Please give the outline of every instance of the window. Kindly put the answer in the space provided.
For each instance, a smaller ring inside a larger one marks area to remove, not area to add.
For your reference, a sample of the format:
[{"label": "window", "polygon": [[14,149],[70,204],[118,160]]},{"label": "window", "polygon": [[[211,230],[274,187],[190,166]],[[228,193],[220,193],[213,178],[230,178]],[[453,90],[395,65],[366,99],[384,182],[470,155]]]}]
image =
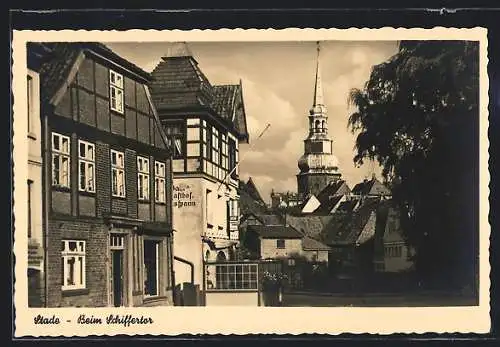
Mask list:
[{"label": "window", "polygon": [[80,289],[85,288],[85,241],[77,240],[62,240],[62,290],[75,289]]},{"label": "window", "polygon": [[125,197],[125,187],[124,160],[124,156],[123,152],[116,151],[111,149],[111,155],[112,177],[112,195],[116,197]]},{"label": "window", "polygon": [[206,143],[207,141],[206,148],[206,157],[208,160],[212,160],[212,134],[211,127],[207,127],[206,132]]},{"label": "window", "polygon": [[233,139],[229,139],[229,144],[228,142],[229,148],[229,170],[231,173],[231,178],[236,179],[237,179],[237,172],[235,169],[237,164],[236,159],[236,144],[234,140]]},{"label": "window", "polygon": [[218,263],[217,265],[209,264],[206,268],[207,275],[205,276],[206,288],[213,291],[222,290],[253,290],[258,289],[258,264],[228,264]]},{"label": "window", "polygon": [[150,170],[149,163],[149,159],[144,157],[138,156],[137,158],[138,192],[138,198],[141,200],[149,200],[149,189],[150,181],[149,176]]},{"label": "window", "polygon": [[153,240],[144,240],[144,292],[145,296],[155,296],[159,295],[159,248],[160,242]]},{"label": "window", "polygon": [[29,180],[27,182],[28,195],[27,204],[28,225],[28,238],[32,238],[32,187],[33,181]]},{"label": "window", "polygon": [[70,173],[70,138],[66,136],[56,133],[52,133],[52,159],[53,163],[52,168],[52,181],[54,186],[65,187],[69,188],[70,186],[69,171]]},{"label": "window", "polygon": [[169,147],[170,147],[173,153],[173,158],[176,159],[182,158],[184,156],[185,140],[185,127],[184,122],[174,122],[170,123],[165,123],[165,130]]},{"label": "window", "polygon": [[95,148],[94,144],[80,140],[79,141],[79,190],[89,192],[95,192]]},{"label": "window", "polygon": [[211,158],[214,163],[218,164],[220,163],[219,152],[219,140],[220,142],[219,134],[218,130],[216,128],[212,127],[212,154]]},{"label": "window", "polygon": [[122,114],[124,113],[124,98],[123,81],[123,77],[122,75],[110,70],[110,108],[113,110]]},{"label": "window", "polygon": [[232,199],[231,198],[228,202],[229,208],[229,217],[233,218],[237,220],[239,219],[239,209],[238,200]]},{"label": "window", "polygon": [[288,266],[295,266],[295,259],[293,258],[288,258]]},{"label": "window", "polygon": [[27,123],[28,133],[32,132],[32,114],[33,104],[32,106],[33,101],[32,97],[33,89],[33,81],[32,77],[28,75],[27,78]]},{"label": "window", "polygon": [[161,203],[165,203],[166,199],[165,194],[165,163],[155,161],[155,201]]},{"label": "window", "polygon": [[284,249],[285,247],[285,240],[283,239],[280,239],[276,240],[276,247],[279,249]]}]

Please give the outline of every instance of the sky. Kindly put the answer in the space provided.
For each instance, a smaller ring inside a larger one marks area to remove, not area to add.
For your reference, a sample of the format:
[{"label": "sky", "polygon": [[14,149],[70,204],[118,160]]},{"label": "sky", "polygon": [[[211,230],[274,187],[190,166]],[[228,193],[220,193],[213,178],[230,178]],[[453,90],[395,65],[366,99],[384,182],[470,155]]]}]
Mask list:
[{"label": "sky", "polygon": [[[188,46],[203,72],[212,84],[238,84],[241,78],[250,143],[240,145],[240,178],[246,181],[251,176],[265,201],[269,202],[271,190],[297,192],[296,175],[298,171],[297,161],[303,153],[303,141],[308,134],[308,113],[313,101],[317,51],[315,42],[295,41],[291,42],[187,42]],[[366,162],[362,167],[356,167],[353,162],[356,134],[352,134],[347,125],[348,117],[356,109],[348,105],[349,91],[353,88],[361,88],[369,78],[372,66],[383,62],[397,52],[397,41],[326,41],[321,43],[320,63],[325,103],[327,107],[329,135],[333,142],[333,151],[339,162],[339,170],[350,187],[375,173],[380,175],[380,169],[377,164]],[[118,54],[149,72],[156,66],[171,44],[167,42],[104,43]],[[261,138],[257,138],[269,122],[270,126]]]}]

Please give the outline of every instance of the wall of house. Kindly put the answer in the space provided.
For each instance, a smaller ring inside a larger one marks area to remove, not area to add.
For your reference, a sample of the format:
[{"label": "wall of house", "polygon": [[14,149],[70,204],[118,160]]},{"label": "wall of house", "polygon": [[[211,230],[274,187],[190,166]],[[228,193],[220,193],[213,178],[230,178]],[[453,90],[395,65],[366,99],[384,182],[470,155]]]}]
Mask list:
[{"label": "wall of house", "polygon": [[384,251],[384,272],[397,272],[407,270],[412,266],[412,262],[409,258],[414,251],[410,248],[410,249],[406,246],[400,222],[399,214],[397,210],[391,207],[388,212],[388,217],[383,239]]},{"label": "wall of house", "polygon": [[42,137],[40,114],[40,85],[38,72],[28,69],[28,112],[27,119],[28,125],[27,129],[28,151],[28,186],[30,197],[25,201],[29,204],[26,209],[28,221],[28,285],[29,306],[44,306],[44,253],[43,230],[42,171],[41,137]]},{"label": "wall of house", "polygon": [[[48,306],[85,306],[96,307],[113,305],[110,280],[111,269],[110,232],[115,232],[119,220],[126,220],[124,228],[120,232],[127,234],[124,252],[123,269],[125,306],[168,305],[172,303],[172,279],[171,266],[173,258],[170,237],[166,235],[171,228],[171,163],[148,97],[145,85],[135,80],[125,71],[117,71],[123,74],[124,106],[123,115],[110,109],[109,90],[109,70],[104,63],[89,56],[82,62],[75,77],[55,108],[54,115],[50,115],[47,141],[50,147],[52,131],[70,138],[70,152],[69,187],[53,187],[49,191],[48,271],[47,278],[49,289]],[[63,290],[61,240],[85,240],[85,287],[73,290]],[[160,242],[159,253],[160,268],[158,288],[158,295],[145,299],[144,288],[144,255],[143,238],[152,238]],[[79,190],[79,139],[94,144],[95,192]],[[111,148],[124,153],[125,197],[112,197],[111,164]],[[138,201],[137,155],[149,158],[149,199]],[[165,202],[155,202],[155,160],[165,163]],[[151,222],[164,231],[160,232],[141,228],[145,222]],[[49,178],[52,171],[52,158],[48,158],[45,170]],[[114,226],[107,222],[108,217],[113,217]],[[142,233],[137,234],[137,225]]]},{"label": "wall of house", "polygon": [[262,259],[271,258],[283,257],[287,257],[294,254],[302,254],[302,241],[300,238],[294,239],[285,239],[285,248],[277,248],[277,239],[265,238],[261,238],[261,248],[260,252]]}]

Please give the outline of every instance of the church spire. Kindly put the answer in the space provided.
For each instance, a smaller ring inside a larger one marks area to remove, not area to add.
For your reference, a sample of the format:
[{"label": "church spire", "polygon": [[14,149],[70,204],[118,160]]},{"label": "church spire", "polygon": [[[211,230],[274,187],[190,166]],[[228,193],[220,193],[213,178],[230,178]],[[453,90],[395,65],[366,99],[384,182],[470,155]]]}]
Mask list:
[{"label": "church spire", "polygon": [[320,44],[318,40],[317,45],[317,62],[316,71],[315,86],[314,93],[313,108],[318,105],[324,105],[323,95],[323,91],[321,79],[320,58]]},{"label": "church spire", "polygon": [[317,45],[317,58],[316,71],[315,80],[314,93],[313,104],[310,110],[310,115],[322,115],[326,117],[327,110],[324,102],[323,89],[321,77],[320,58],[320,43],[318,40]]}]

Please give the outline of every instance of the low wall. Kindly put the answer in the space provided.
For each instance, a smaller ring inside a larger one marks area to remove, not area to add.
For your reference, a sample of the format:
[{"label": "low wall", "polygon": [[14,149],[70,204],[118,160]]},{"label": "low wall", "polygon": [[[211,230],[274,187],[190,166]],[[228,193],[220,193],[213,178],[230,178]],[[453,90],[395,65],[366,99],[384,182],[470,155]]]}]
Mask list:
[{"label": "low wall", "polygon": [[259,292],[245,292],[239,291],[237,292],[206,292],[206,306],[252,306],[256,307],[259,306]]}]

